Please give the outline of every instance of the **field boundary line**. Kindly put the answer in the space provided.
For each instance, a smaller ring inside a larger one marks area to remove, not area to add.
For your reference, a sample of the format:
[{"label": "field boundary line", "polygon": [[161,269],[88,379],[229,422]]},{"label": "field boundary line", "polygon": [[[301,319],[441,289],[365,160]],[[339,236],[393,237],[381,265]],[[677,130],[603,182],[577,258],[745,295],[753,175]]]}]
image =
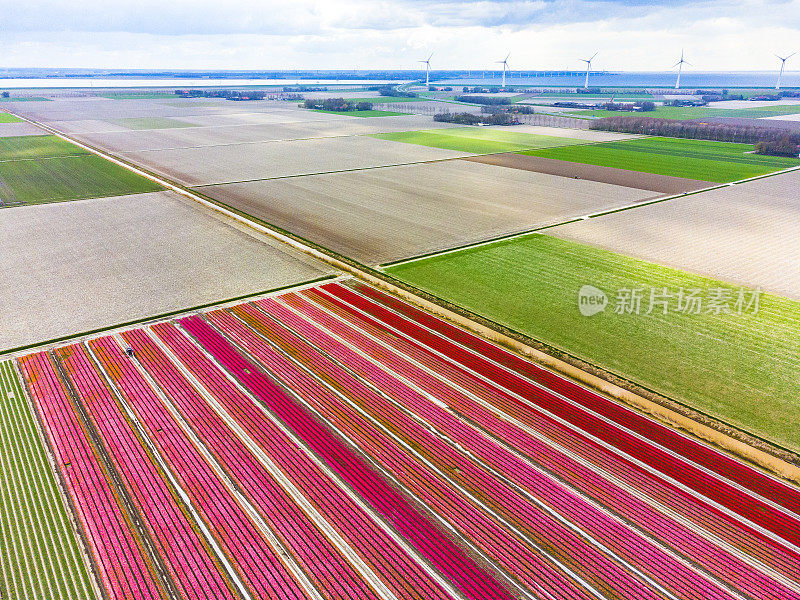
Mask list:
[{"label": "field boundary line", "polygon": [[171,317],[217,307],[222,308],[230,304],[239,303],[244,300],[257,299],[295,288],[299,290],[324,281],[334,281],[338,278],[333,273],[295,284],[288,284],[267,290],[261,291],[184,308],[98,328],[11,348],[6,350],[0,350],[0,359],[13,358],[26,354],[33,350],[48,350],[67,341],[79,341],[108,332],[112,333],[154,321],[166,320]]},{"label": "field boundary line", "polygon": [[[41,127],[60,137],[162,185],[168,189],[230,217],[253,229],[285,243],[338,269],[461,327],[479,335],[591,389],[599,392],[653,417],[662,424],[685,431],[744,460],[767,470],[795,483],[800,483],[800,458],[796,453],[667,398],[663,400],[679,410],[648,398],[589,371],[589,369],[614,377],[638,390],[652,391],[607,372],[555,348],[550,347],[434,295],[402,282],[386,274],[277,227],[175,184],[95,148],[74,140],[51,127],[20,117],[28,122]],[[772,452],[757,447],[749,441],[756,441],[766,445]],[[695,419],[694,414],[709,419],[710,425]],[[780,457],[779,452],[793,459],[794,464]],[[534,343],[550,350],[553,355],[535,347]],[[573,360],[576,364],[558,358],[557,354]],[[689,411],[689,415],[679,412],[680,408]]]},{"label": "field boundary line", "polygon": [[391,267],[461,251],[492,244],[492,243],[505,241],[559,226],[617,213],[642,207],[691,196],[732,186],[789,173],[800,170],[800,164],[782,170],[732,182],[718,184],[697,190],[653,198],[610,209],[603,210],[572,218],[559,222],[540,226],[520,232],[507,234],[481,241],[466,244],[443,250],[435,251],[389,262],[378,264],[378,269],[382,270]]}]

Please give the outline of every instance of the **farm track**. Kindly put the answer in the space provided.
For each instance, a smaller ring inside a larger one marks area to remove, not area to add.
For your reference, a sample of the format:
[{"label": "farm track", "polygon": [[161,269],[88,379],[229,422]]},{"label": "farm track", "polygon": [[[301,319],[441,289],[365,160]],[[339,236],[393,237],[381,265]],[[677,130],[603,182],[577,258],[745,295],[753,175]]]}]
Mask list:
[{"label": "farm track", "polygon": [[[327,284],[140,328],[19,359],[110,598],[162,597],[171,580],[179,598],[374,598],[378,599],[481,598],[595,599],[628,597],[677,600],[800,600],[800,492],[740,462],[369,286],[353,282]],[[98,491],[90,494],[75,473],[76,464]]]}]

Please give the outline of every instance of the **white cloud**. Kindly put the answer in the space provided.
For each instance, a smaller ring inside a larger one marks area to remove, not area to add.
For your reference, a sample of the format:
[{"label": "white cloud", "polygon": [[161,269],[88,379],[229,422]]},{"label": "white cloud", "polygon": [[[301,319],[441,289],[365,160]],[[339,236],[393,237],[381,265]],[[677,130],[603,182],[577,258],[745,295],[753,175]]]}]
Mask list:
[{"label": "white cloud", "polygon": [[664,70],[674,63],[683,46],[696,70],[772,70],[775,52],[791,52],[800,41],[800,0],[766,0],[678,2],[575,0],[431,0],[260,1],[232,0],[223,4],[217,0],[131,1],[27,2],[0,0],[0,29],[3,33],[2,67],[42,67],[252,69],[414,68],[420,56],[435,50],[434,68],[489,69],[510,50],[513,69],[579,69],[577,58],[600,49],[595,68],[614,70]]}]

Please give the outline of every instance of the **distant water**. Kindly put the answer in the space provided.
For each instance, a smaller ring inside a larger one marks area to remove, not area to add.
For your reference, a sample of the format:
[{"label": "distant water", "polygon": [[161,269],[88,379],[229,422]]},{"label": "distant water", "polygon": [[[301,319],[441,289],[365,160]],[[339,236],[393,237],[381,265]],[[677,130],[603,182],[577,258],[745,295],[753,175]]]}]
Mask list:
[{"label": "distant water", "polygon": [[[106,78],[102,77],[68,78],[0,78],[0,89],[45,89],[68,88],[148,88],[159,87],[168,88],[213,87],[268,86],[305,85],[309,86],[322,85],[378,85],[386,83],[386,79],[349,79],[345,80],[329,79],[261,79],[186,78],[174,79],[152,78]],[[393,79],[392,83],[403,83]]]},{"label": "distant water", "polygon": [[[44,78],[42,69],[19,74],[10,70],[3,72],[13,76],[0,79],[0,89],[23,88],[27,89],[80,88],[145,88],[160,87],[167,88],[305,85],[376,85],[384,83],[396,84],[422,77],[421,72],[401,71],[317,72],[312,75],[297,72],[287,73],[284,79],[280,73],[269,73],[270,77],[258,77],[259,73],[232,74],[228,72],[209,72],[197,77],[192,73],[180,74],[176,77],[165,77],[163,73],[149,75],[145,72],[119,76],[87,72],[76,73],[66,77],[50,74]],[[681,76],[681,87],[686,89],[705,88],[774,88],[777,78],[777,71],[750,72],[702,72],[687,70]],[[676,79],[676,71],[660,72],[591,72],[590,86],[644,88],[673,87]],[[585,71],[515,71],[507,73],[507,84],[551,87],[578,87],[584,84]],[[500,85],[501,72],[474,70],[470,71],[431,71],[432,83],[458,85]],[[800,87],[800,71],[790,71],[783,74],[782,87]]]},{"label": "distant water", "polygon": [[[689,89],[706,87],[711,88],[774,88],[777,80],[777,71],[755,72],[696,72],[685,69],[681,76],[681,87]],[[590,86],[611,87],[675,87],[677,71],[665,72],[590,72]],[[515,72],[508,74],[506,80],[508,85],[526,85],[562,87],[583,87],[585,79],[585,71],[535,72]],[[453,78],[447,82],[459,85],[499,85],[502,74],[495,72],[472,71],[467,78]],[[780,87],[800,87],[800,71],[784,72]]]}]

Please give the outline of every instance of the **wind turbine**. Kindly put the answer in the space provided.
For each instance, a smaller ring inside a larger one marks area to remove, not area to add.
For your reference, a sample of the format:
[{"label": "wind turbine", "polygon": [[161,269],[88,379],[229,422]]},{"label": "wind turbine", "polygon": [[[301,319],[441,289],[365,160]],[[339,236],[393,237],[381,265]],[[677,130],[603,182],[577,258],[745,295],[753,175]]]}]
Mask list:
[{"label": "wind turbine", "polygon": [[675,87],[675,89],[679,89],[680,84],[680,80],[682,69],[682,64],[687,64],[692,65],[684,59],[684,50],[682,49],[681,53],[681,57],[679,61],[673,65],[673,69],[677,65],[679,69],[678,72]]},{"label": "wind turbine", "polygon": [[431,54],[427,60],[423,60],[417,61],[426,64],[426,87],[429,86],[430,64],[430,59],[432,58],[433,54],[432,52]]},{"label": "wind turbine", "polygon": [[589,76],[591,65],[592,60],[597,56],[598,52],[597,52],[588,59],[579,59],[580,61],[588,63],[587,65],[584,88],[588,90]]},{"label": "wind turbine", "polygon": [[781,61],[781,65],[776,85],[775,89],[778,90],[780,89],[781,81],[786,61],[798,52],[794,52],[785,57],[781,57],[776,54],[776,57]]},{"label": "wind turbine", "polygon": [[503,61],[495,61],[503,65],[502,80],[502,88],[505,88],[506,84],[506,72],[508,64],[508,59],[510,56],[510,52]]}]

